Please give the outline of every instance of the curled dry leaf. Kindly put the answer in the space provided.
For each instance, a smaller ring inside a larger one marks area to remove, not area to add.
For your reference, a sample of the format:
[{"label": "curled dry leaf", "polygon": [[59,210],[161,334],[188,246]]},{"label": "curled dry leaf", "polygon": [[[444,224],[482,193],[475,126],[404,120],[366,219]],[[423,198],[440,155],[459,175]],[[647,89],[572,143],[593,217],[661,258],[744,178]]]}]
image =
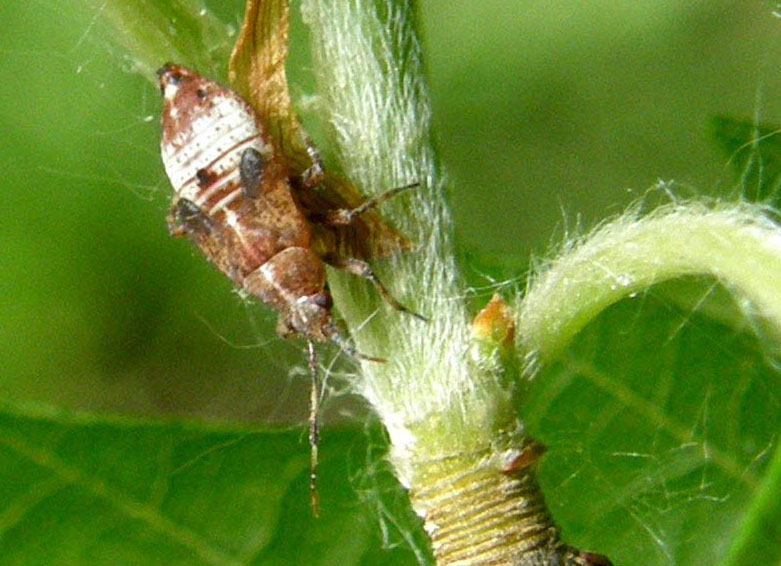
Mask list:
[{"label": "curled dry leaf", "polygon": [[232,88],[252,105],[255,111],[277,141],[278,149],[286,154],[291,163],[296,164],[299,173],[308,167],[309,158],[301,144],[291,143],[300,133],[300,126],[291,105],[285,71],[285,62],[288,52],[289,8],[287,0],[247,0],[244,21],[229,61],[229,80]]},{"label": "curled dry leaf", "polygon": [[[285,62],[288,54],[289,0],[247,0],[244,20],[229,63],[229,78],[232,88],[249,102],[270,133],[293,177],[298,176],[313,164],[307,149],[307,137],[292,107],[285,71]],[[367,260],[383,258],[410,248],[409,240],[388,225],[375,211],[368,211],[348,225],[334,226],[318,223],[313,224],[312,248],[321,253],[334,253],[343,258],[353,257]],[[350,209],[358,207],[365,199],[357,190],[344,180],[326,171],[322,182],[316,190],[299,190],[297,194],[302,206],[312,215],[325,214],[332,209]]]}]

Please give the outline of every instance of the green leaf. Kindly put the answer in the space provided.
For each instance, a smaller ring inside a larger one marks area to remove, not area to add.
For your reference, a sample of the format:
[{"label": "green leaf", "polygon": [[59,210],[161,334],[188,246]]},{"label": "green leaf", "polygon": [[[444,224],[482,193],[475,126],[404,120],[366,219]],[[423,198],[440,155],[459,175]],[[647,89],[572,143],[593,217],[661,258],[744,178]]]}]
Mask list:
[{"label": "green leaf", "polygon": [[[781,519],[777,488],[779,481],[778,433],[781,428],[781,382],[772,353],[767,351],[747,318],[739,328],[733,316],[711,316],[720,312],[743,313],[746,305],[730,304],[730,295],[711,280],[699,279],[664,284],[609,307],[582,331],[557,362],[535,378],[522,413],[531,433],[549,446],[540,470],[540,481],[548,503],[568,542],[606,554],[617,564],[684,565],[717,564],[734,544],[732,565],[775,564],[781,560],[778,529]],[[689,302],[694,287],[700,288],[697,303]]]},{"label": "green leaf", "polygon": [[730,161],[740,178],[741,196],[749,201],[766,202],[776,207],[781,204],[781,127],[758,124],[751,121],[741,120],[725,116],[720,116],[712,119],[710,124],[712,135],[718,146]]},{"label": "green leaf", "polygon": [[[78,419],[62,414],[37,417],[5,413],[0,418],[0,562],[5,565],[217,565],[289,565],[417,564],[409,542],[400,543],[414,521],[410,509],[391,509],[396,501],[404,501],[402,490],[371,454],[364,432],[325,430],[321,446],[320,489],[322,518],[311,517],[307,490],[308,450],[301,431],[263,431],[216,430],[185,424],[142,424],[122,421],[106,422]],[[367,460],[375,460],[370,473],[362,469]],[[387,527],[385,546],[380,538],[381,525]],[[355,491],[373,494],[368,499]]]},{"label": "green leaf", "polygon": [[154,71],[167,61],[171,61],[197,68],[203,73],[221,77],[226,75],[228,58],[235,30],[232,26],[225,24],[200,0],[175,0],[164,2],[157,0],[106,0],[101,7],[98,14],[114,27],[111,33],[112,40],[123,47],[133,67],[154,82]]}]

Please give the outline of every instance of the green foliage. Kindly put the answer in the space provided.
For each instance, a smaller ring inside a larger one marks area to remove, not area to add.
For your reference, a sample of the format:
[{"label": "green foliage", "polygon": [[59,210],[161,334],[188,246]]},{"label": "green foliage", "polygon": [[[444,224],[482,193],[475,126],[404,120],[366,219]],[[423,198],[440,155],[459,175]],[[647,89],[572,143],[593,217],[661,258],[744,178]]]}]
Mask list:
[{"label": "green foliage", "polygon": [[[533,381],[522,415],[533,434],[550,448],[539,472],[543,491],[568,540],[585,548],[594,548],[609,555],[618,564],[718,564],[733,543],[747,548],[765,564],[781,561],[777,527],[781,516],[776,502],[770,508],[759,498],[779,499],[762,486],[779,482],[778,466],[771,466],[781,425],[781,381],[774,356],[746,320],[737,328],[727,314],[741,312],[721,286],[706,280],[691,280],[661,285],[610,307],[585,329],[561,358]],[[746,565],[755,563],[744,558],[730,563]],[[696,306],[683,298],[698,295]]]},{"label": "green foliage", "polygon": [[739,176],[742,197],[752,202],[764,202],[777,208],[781,202],[781,129],[777,126],[764,125],[719,115],[711,120],[711,128],[714,139]]},{"label": "green foliage", "polygon": [[212,565],[216,566],[305,564],[320,565],[416,564],[408,544],[398,545],[414,520],[410,511],[392,518],[404,524],[405,533],[398,532],[398,524],[385,523],[387,540],[380,539],[383,502],[399,500],[400,488],[371,454],[365,435],[331,429],[323,437],[320,481],[322,518],[311,517],[307,492],[308,448],[300,431],[244,430],[218,430],[180,424],[149,424],[100,419],[76,419],[66,414],[28,416],[5,412],[0,419],[0,495],[0,561],[7,565]]},{"label": "green foliage", "polygon": [[232,45],[231,39],[235,32],[232,26],[225,24],[200,0],[173,0],[167,3],[154,0],[135,0],[131,2],[120,0],[108,0],[101,5],[100,12],[102,17],[111,24],[115,42],[122,47],[134,70],[153,80],[154,72],[161,66],[161,62],[172,61],[195,68],[224,80],[227,75],[227,61]]}]

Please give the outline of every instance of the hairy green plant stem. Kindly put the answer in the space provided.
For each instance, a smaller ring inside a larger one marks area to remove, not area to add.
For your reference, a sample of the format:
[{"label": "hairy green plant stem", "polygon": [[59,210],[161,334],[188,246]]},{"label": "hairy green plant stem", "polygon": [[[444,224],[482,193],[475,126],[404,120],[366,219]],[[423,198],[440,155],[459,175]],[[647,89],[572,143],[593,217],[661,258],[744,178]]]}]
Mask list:
[{"label": "hairy green plant stem", "polygon": [[519,346],[527,354],[529,365],[555,357],[593,317],[612,303],[657,283],[684,276],[712,275],[755,306],[757,314],[768,320],[781,336],[781,287],[778,282],[781,271],[781,232],[778,225],[769,219],[759,207],[746,204],[720,204],[709,206],[703,203],[692,202],[663,207],[644,217],[628,214],[604,225],[560,255],[535,278],[518,310]]},{"label": "hairy green plant stem", "polygon": [[337,305],[361,351],[387,358],[387,364],[364,363],[354,388],[373,405],[391,437],[390,457],[401,482],[409,488],[413,507],[424,520],[438,565],[521,565],[574,564],[580,555],[560,542],[534,478],[536,455],[517,469],[512,463],[523,459],[528,442],[518,419],[511,381],[500,364],[490,363],[475,346],[463,300],[465,287],[453,257],[451,221],[431,139],[429,100],[423,77],[420,47],[415,30],[412,4],[405,0],[392,0],[380,3],[370,0],[304,0],[302,12],[312,31],[312,49],[323,115],[327,116],[334,144],[346,175],[369,195],[417,181],[422,186],[384,205],[382,211],[417,246],[413,252],[394,257],[377,266],[381,278],[401,301],[430,319],[424,323],[379,305],[363,283],[331,272],[328,279]]},{"label": "hairy green plant stem", "polygon": [[306,0],[303,5],[304,20],[312,29],[314,63],[323,113],[327,117],[345,174],[366,194],[375,194],[392,187],[418,182],[421,186],[384,204],[382,211],[415,245],[413,253],[401,254],[377,265],[380,277],[403,303],[430,319],[425,323],[391,310],[375,300],[375,293],[360,281],[334,273],[328,277],[337,305],[361,351],[387,358],[387,364],[365,363],[355,388],[372,403],[391,435],[393,461],[404,484],[414,484],[414,462],[462,451],[479,450],[491,442],[496,433],[514,422],[514,411],[506,385],[492,374],[478,372],[468,359],[471,345],[469,319],[463,303],[464,286],[453,257],[451,219],[443,198],[443,185],[436,163],[430,132],[430,107],[422,73],[420,46],[413,26],[414,16],[411,4],[405,1],[377,2],[366,0],[337,2]]}]

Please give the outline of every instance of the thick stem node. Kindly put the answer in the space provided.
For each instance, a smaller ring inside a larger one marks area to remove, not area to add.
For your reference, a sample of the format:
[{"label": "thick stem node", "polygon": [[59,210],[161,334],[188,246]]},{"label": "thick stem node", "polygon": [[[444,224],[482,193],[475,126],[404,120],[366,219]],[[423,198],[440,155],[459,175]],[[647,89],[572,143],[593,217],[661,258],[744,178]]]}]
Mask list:
[{"label": "thick stem node", "polygon": [[[521,467],[503,465],[499,457],[488,450],[482,453],[456,454],[420,465],[417,470],[416,483],[410,494],[416,512],[423,517],[438,566],[533,566],[575,564],[572,560],[579,554],[560,542],[558,532],[546,508],[543,497],[536,480],[534,463]],[[518,453],[527,452],[528,447]]]}]

